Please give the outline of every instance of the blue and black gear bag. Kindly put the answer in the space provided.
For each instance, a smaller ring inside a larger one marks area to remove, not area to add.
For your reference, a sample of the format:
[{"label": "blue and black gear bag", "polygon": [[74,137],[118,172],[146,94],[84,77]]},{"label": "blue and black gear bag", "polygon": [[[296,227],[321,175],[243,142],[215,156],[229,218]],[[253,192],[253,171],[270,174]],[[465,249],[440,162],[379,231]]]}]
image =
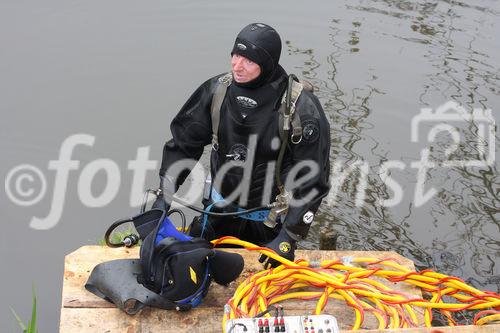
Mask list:
[{"label": "blue and black gear bag", "polygon": [[153,209],[129,219],[134,225],[142,242],[139,259],[120,259],[98,264],[93,270],[85,286],[92,293],[113,303],[119,308],[130,314],[135,314],[146,305],[165,309],[188,310],[200,304],[207,293],[212,279],[217,283],[226,285],[237,278],[243,269],[243,258],[238,254],[223,251],[215,250],[210,242],[203,239],[190,237],[178,231],[163,210]]}]

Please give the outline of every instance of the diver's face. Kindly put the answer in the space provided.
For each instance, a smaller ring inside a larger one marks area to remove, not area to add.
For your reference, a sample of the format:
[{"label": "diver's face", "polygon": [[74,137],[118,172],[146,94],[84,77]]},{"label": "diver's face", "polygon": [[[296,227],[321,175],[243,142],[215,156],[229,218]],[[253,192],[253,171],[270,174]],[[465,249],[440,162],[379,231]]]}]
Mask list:
[{"label": "diver's face", "polygon": [[243,56],[234,53],[231,59],[231,64],[233,76],[234,80],[239,83],[246,83],[251,81],[257,78],[261,73],[260,66],[256,63]]}]

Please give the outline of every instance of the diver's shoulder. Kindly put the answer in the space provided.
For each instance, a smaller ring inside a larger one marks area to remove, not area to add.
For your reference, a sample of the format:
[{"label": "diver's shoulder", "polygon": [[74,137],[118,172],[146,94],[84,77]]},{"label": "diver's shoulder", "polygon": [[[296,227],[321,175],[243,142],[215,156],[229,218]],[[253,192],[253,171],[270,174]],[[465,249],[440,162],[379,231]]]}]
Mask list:
[{"label": "diver's shoulder", "polygon": [[202,83],[201,86],[210,87],[214,87],[218,85],[223,77],[229,74],[229,72],[224,72],[222,73],[221,73],[211,77]]},{"label": "diver's shoulder", "polygon": [[198,86],[198,91],[206,91],[212,94],[215,90],[219,83],[221,78],[229,73],[227,72],[223,73],[221,73],[211,77],[207,79]]},{"label": "diver's shoulder", "polygon": [[226,74],[227,73],[221,73],[216,75],[215,75],[205,80],[202,84],[203,85],[208,84],[212,84],[217,82],[219,78]]},{"label": "diver's shoulder", "polygon": [[307,99],[314,100],[318,100],[317,96],[315,95],[313,91],[304,88],[303,90],[302,88],[301,96],[302,96]]},{"label": "diver's shoulder", "polygon": [[320,102],[317,96],[311,91],[303,89],[297,101],[296,109],[299,114],[304,115],[309,115],[318,116],[324,114],[324,112]]}]

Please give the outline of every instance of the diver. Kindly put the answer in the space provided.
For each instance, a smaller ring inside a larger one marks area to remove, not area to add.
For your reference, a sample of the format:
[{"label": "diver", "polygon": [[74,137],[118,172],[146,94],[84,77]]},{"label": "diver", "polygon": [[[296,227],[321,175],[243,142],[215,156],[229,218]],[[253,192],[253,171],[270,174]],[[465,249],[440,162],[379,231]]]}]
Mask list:
[{"label": "diver", "polygon": [[[187,163],[175,179],[167,172],[181,160],[198,161],[207,145],[212,144],[210,164],[211,183],[208,196],[204,202],[205,209],[219,212],[249,209],[279,201],[276,209],[260,210],[252,213],[228,216],[214,216],[203,214],[193,220],[189,230],[190,235],[210,240],[225,236],[232,236],[270,248],[283,257],[293,261],[297,242],[306,237],[322,199],[329,191],[329,169],[330,127],[319,100],[312,92],[306,89],[295,89],[297,82],[290,83],[289,77],[279,63],[282,45],[280,36],[271,26],[260,23],[252,23],[243,28],[236,38],[231,53],[231,72],[218,75],[207,80],[190,97],[173,120],[170,126],[172,137],[164,146],[161,168],[159,172],[161,193],[153,204],[154,208],[169,210],[172,197],[194,167],[194,163]],[[230,201],[226,201],[246,180],[249,184],[245,193]],[[279,262],[262,256],[258,259],[267,268],[276,266]],[[226,168],[227,163],[244,163],[251,159],[251,171],[247,174],[241,164]],[[286,94],[287,106],[295,115],[283,114]],[[267,177],[269,168],[276,177]],[[288,183],[295,184],[294,188],[285,188]],[[217,202],[225,202],[225,207],[217,206]],[[223,178],[217,176],[224,169]],[[294,182],[287,179],[296,180],[301,177],[301,181]]]}]

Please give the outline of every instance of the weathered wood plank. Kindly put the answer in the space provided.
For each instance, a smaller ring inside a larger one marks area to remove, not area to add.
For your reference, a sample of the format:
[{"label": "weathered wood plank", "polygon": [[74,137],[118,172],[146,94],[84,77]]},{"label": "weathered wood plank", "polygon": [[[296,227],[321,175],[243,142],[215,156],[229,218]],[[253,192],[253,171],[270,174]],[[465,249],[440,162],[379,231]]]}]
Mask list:
[{"label": "weathered wood plank", "polygon": [[[150,309],[143,309],[141,314],[133,317],[124,315],[121,311],[115,308],[62,308],[60,332],[69,332],[92,333],[100,332],[113,333],[151,333],[155,332],[174,333],[184,332],[195,333],[202,333],[221,332],[220,315],[208,308],[202,309],[196,309],[197,315],[167,311],[158,311]],[[435,333],[500,333],[500,325],[478,326],[468,326],[400,329],[394,330],[361,330],[355,331],[341,329],[341,333]]]},{"label": "weathered wood plank", "polygon": [[[94,266],[101,262],[122,258],[139,258],[138,248],[131,249],[121,248],[115,249],[99,246],[85,246],[68,255],[65,259],[65,267],[60,328],[60,332],[216,332],[220,332],[223,306],[228,298],[232,296],[237,285],[250,274],[261,269],[261,264],[257,261],[258,253],[239,249],[227,249],[242,254],[245,261],[245,269],[240,278],[228,287],[223,287],[214,283],[202,304],[189,312],[179,313],[172,311],[145,308],[135,316],[129,316],[117,309],[111,304],[86,291],[84,285]],[[414,270],[413,262],[393,252],[337,251],[297,251],[297,258],[303,258],[310,261],[320,261],[326,259],[339,259],[345,256],[385,258],[389,257],[396,258],[399,263]],[[456,328],[437,328],[429,329],[423,328],[403,330],[363,330],[368,333],[396,332],[419,333],[477,332],[484,333],[500,332],[499,325],[483,327],[467,326]],[[324,312],[336,316],[340,327],[343,332],[349,332],[350,326],[354,321],[354,312],[341,301],[331,300]],[[297,301],[282,302],[287,315],[300,315],[312,312],[315,306],[315,302]],[[413,287],[402,283],[391,286],[396,289],[417,296],[421,296],[420,291]],[[377,328],[375,318],[367,312],[364,329]]]},{"label": "weathered wood plank", "polygon": [[114,333],[144,333],[155,332],[173,333],[188,332],[192,333],[215,332],[221,332],[221,314],[214,312],[212,308],[196,308],[196,312],[180,313],[173,311],[164,311],[152,309],[144,309],[138,314],[134,316],[128,316],[121,311],[115,308],[63,308],[61,312],[61,317],[60,332],[68,332],[91,333],[101,332]]},{"label": "weathered wood plank", "polygon": [[[150,317],[175,319],[176,325],[175,330],[181,330],[181,324],[189,318],[188,324],[201,319],[211,330],[205,328],[201,331],[219,330],[224,303],[234,294],[235,289],[248,275],[261,270],[262,265],[257,261],[258,253],[239,249],[225,249],[242,254],[245,261],[245,269],[240,278],[228,287],[213,284],[208,294],[201,305],[187,313],[178,314],[173,311],[166,311],[155,309],[145,309],[134,317],[128,316],[120,311],[116,312],[114,305],[86,291],[83,287],[94,266],[101,262],[122,258],[135,258],[139,257],[138,248],[131,249],[121,248],[115,249],[98,246],[85,246],[67,256],[65,260],[65,267],[63,291],[63,311],[61,317],[61,332],[71,331],[70,325],[77,325],[82,329],[86,327],[94,327],[92,316],[100,316],[94,312],[88,310],[93,308],[100,312],[105,309],[114,310],[109,320],[120,322],[111,324],[118,331],[123,331],[124,325],[132,330],[141,327],[139,331],[146,332],[142,328],[155,324],[150,322]],[[312,261],[319,261],[327,259],[337,259],[347,256],[370,256],[378,258],[394,257],[404,266],[413,269],[413,262],[393,252],[324,251],[297,251],[297,258],[302,258]],[[348,329],[354,320],[354,312],[341,301],[331,300],[325,309],[325,313],[330,313],[342,319],[339,323],[341,328]],[[282,303],[288,315],[300,315],[306,313],[312,313],[315,307],[315,301],[306,301],[291,300]],[[400,284],[398,289],[413,295],[420,295],[419,291],[413,287]],[[366,328],[376,328],[376,319],[368,313],[365,320]],[[72,311],[65,311],[70,308],[88,313],[89,318]],[[101,326],[98,331],[106,331]],[[108,318],[107,315],[102,314],[103,318]],[[155,328],[161,327],[159,322]],[[72,318],[65,318],[71,314]]]},{"label": "weathered wood plank", "polygon": [[[115,249],[98,246],[85,246],[65,257],[65,266],[62,303],[63,307],[114,307],[112,304],[86,291],[83,287],[89,276],[93,268],[99,263],[106,261],[123,258],[139,258],[138,248],[129,249],[121,248]],[[226,250],[239,253],[244,257],[245,263],[245,270],[238,280],[236,281],[228,288],[213,284],[203,304],[207,306],[223,306],[228,298],[232,296],[237,285],[249,275],[262,269],[261,264],[257,261],[258,253],[239,249],[226,249]],[[329,259],[338,259],[345,256],[368,256],[378,258],[385,258],[390,257],[395,258],[403,265],[409,268],[414,269],[413,262],[393,252],[336,251],[316,251],[298,250],[296,257],[312,261],[318,261]],[[417,288],[403,284],[398,284],[396,289],[414,295],[422,296]]]}]

